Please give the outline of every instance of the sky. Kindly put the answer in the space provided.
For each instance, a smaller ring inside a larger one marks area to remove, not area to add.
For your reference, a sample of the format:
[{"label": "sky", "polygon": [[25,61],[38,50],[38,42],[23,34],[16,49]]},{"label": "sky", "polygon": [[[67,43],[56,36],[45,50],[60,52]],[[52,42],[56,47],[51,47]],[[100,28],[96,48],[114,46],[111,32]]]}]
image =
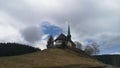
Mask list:
[{"label": "sky", "polygon": [[32,46],[42,48],[40,49],[45,49],[46,47],[46,41],[49,35],[50,34],[54,36],[56,38],[61,32],[67,34],[67,23],[65,22],[69,21],[71,28],[72,40],[74,41],[78,41],[83,45],[85,45],[91,42],[96,42],[99,44],[100,48],[101,54],[120,54],[120,18],[119,20],[120,16],[120,0],[0,0],[0,42],[14,42],[23,44],[27,44]]}]

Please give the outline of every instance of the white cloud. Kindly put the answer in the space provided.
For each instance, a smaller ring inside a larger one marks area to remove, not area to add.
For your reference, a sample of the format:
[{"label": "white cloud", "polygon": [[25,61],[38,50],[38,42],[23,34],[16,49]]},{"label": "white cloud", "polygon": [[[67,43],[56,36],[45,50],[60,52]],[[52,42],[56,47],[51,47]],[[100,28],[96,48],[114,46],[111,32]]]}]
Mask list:
[{"label": "white cloud", "polygon": [[19,31],[11,26],[9,26],[3,25],[5,26],[1,25],[0,26],[0,42],[15,42],[22,43],[26,43],[22,36],[21,36]]},{"label": "white cloud", "polygon": [[33,45],[36,47],[42,49],[40,50],[46,49],[47,40],[46,42],[46,40],[42,40],[37,42]]},{"label": "white cloud", "polygon": [[[25,41],[21,35],[19,31],[19,29],[20,29],[25,26],[21,25],[23,24],[20,24],[19,20],[18,22],[17,19],[14,18],[8,14],[4,11],[0,11],[0,42],[14,42],[25,43]],[[19,25],[20,25],[20,26],[19,27]]]},{"label": "white cloud", "polygon": [[[50,0],[24,0],[24,2],[34,10],[35,10],[39,11],[37,10],[44,11],[50,11],[50,10],[54,12],[53,10],[60,9],[60,8],[62,5],[61,1],[54,0],[48,1]],[[44,10],[39,10],[42,9]],[[58,7],[59,7],[59,8],[58,9]]]},{"label": "white cloud", "polygon": [[25,27],[25,25],[23,25],[23,23],[18,20],[11,15],[5,11],[0,11],[0,25],[9,26],[11,26],[18,29],[21,29]]},{"label": "white cloud", "polygon": [[113,52],[115,53],[111,53],[111,55],[115,54],[120,55],[120,52]]},{"label": "white cloud", "polygon": [[48,35],[43,35],[43,36],[40,41],[36,41],[33,45],[36,47],[42,49],[40,50],[46,49],[47,39]]}]

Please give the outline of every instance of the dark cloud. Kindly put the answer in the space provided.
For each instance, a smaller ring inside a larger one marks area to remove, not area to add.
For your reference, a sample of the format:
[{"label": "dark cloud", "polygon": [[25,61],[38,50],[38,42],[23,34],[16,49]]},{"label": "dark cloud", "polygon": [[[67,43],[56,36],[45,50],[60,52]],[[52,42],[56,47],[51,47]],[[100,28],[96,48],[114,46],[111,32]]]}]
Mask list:
[{"label": "dark cloud", "polygon": [[28,41],[30,43],[35,43],[35,42],[40,40],[42,35],[42,33],[40,33],[40,28],[39,27],[31,26],[32,27],[27,27],[27,28],[21,31],[22,35],[26,41]]}]

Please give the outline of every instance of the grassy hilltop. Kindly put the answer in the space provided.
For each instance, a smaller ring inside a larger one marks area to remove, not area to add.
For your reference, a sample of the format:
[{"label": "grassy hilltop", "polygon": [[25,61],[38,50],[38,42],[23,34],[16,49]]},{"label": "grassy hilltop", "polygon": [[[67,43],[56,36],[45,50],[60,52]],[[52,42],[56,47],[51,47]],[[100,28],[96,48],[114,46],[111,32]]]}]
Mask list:
[{"label": "grassy hilltop", "polygon": [[54,48],[50,48],[52,49],[48,49],[41,51],[39,51],[32,53],[22,55],[14,56],[4,57],[0,57],[0,68],[80,68],[99,67],[104,66],[106,65],[96,60],[89,57],[90,56],[81,55],[71,50],[67,49],[62,49]]}]

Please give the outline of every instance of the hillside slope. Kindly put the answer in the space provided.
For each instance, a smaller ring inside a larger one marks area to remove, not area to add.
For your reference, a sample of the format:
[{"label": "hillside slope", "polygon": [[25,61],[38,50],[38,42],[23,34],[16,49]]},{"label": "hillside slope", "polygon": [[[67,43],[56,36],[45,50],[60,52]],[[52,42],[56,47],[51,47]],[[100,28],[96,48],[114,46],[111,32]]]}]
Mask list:
[{"label": "hillside slope", "polygon": [[47,49],[42,51],[34,52],[36,53],[27,54],[16,56],[4,57],[0,57],[0,68],[87,68],[91,67],[89,68],[98,67],[104,66],[106,65],[96,60],[91,58],[88,56],[82,55],[75,52],[69,49],[65,49],[51,48],[52,49]]}]

